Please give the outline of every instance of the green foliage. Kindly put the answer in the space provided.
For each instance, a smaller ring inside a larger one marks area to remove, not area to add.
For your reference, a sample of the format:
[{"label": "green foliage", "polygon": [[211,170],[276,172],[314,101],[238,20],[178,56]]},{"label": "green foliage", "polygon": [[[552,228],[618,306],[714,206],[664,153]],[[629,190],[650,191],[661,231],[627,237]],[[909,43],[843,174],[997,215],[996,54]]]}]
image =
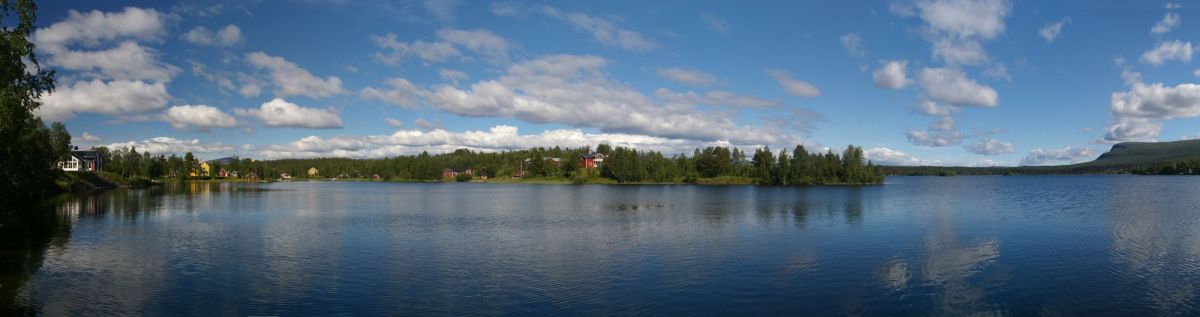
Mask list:
[{"label": "green foliage", "polygon": [[0,20],[4,25],[0,32],[0,82],[4,83],[0,91],[0,163],[0,203],[9,206],[14,203],[28,202],[44,196],[50,189],[57,188],[55,181],[60,173],[53,168],[65,152],[61,140],[65,137],[69,145],[69,135],[65,134],[65,128],[59,124],[54,128],[48,128],[31,112],[40,106],[38,99],[41,94],[54,91],[54,73],[41,68],[34,51],[34,44],[29,41],[34,30],[37,10],[33,1],[26,0],[12,1],[0,1]]},{"label": "green foliage", "polygon": [[454,178],[456,182],[466,182],[470,181],[473,177],[473,176],[465,174],[461,174],[456,176]]}]

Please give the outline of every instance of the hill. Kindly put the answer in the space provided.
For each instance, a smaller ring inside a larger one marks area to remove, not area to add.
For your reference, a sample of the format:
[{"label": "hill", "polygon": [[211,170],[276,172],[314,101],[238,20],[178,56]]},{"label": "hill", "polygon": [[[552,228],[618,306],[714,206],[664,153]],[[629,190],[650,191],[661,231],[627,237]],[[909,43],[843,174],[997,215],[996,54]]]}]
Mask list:
[{"label": "hill", "polygon": [[[1200,161],[1200,140],[1184,140],[1167,142],[1124,142],[1113,145],[1111,149],[1093,161],[1067,165],[1047,166],[995,167],[883,166],[885,173],[891,175],[974,175],[1057,174],[1093,174],[1116,173],[1159,174],[1163,173],[1176,174],[1180,166],[1191,166]],[[1187,175],[1200,170],[1190,170]],[[1170,168],[1163,172],[1165,166]]]},{"label": "hill", "polygon": [[1126,142],[1113,145],[1109,151],[1101,155],[1094,161],[1076,164],[1082,166],[1099,166],[1129,168],[1127,167],[1159,165],[1191,160],[1200,160],[1200,140],[1185,140],[1181,141],[1161,142]]}]

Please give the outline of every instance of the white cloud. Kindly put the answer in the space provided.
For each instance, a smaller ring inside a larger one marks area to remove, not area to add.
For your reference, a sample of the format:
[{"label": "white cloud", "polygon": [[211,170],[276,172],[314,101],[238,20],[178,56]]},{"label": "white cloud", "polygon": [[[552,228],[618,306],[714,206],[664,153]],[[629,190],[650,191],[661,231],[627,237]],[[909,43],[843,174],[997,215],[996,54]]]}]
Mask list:
[{"label": "white cloud", "polygon": [[907,75],[907,67],[908,61],[904,60],[898,61],[883,61],[883,66],[873,73],[874,85],[879,88],[896,90],[901,89],[908,85],[913,81]]},{"label": "white cloud", "polygon": [[614,22],[607,19],[574,12],[565,12],[549,6],[542,6],[541,11],[544,15],[558,19],[573,26],[577,29],[591,33],[594,39],[604,45],[631,51],[642,52],[650,51],[658,48],[658,44],[650,38],[638,32],[620,28]]},{"label": "white cloud", "polygon": [[904,17],[918,15],[926,23],[922,33],[933,44],[932,53],[934,57],[952,65],[978,65],[988,61],[988,56],[982,45],[982,41],[991,40],[1006,31],[1005,19],[1011,12],[1011,4],[1005,0],[918,0],[911,6],[904,4],[893,4],[890,8],[892,12]]},{"label": "white cloud", "polygon": [[1115,118],[1108,128],[1105,136],[1099,143],[1114,143],[1132,141],[1154,141],[1161,133],[1163,127],[1162,123],[1156,120],[1144,118]]},{"label": "white cloud", "polygon": [[469,78],[469,75],[466,73],[461,71],[448,69],[439,69],[439,77],[445,80],[464,80]]},{"label": "white cloud", "polygon": [[1165,9],[1170,10],[1182,9],[1182,4],[1173,2],[1169,2],[1164,5]]},{"label": "white cloud", "polygon": [[845,34],[840,37],[840,42],[844,49],[851,55],[857,57],[864,57],[867,53],[865,48],[863,46],[863,41],[860,35],[856,33],[848,33],[850,34]]},{"label": "white cloud", "polygon": [[262,52],[254,52],[245,55],[247,63],[259,69],[267,70],[272,81],[276,87],[275,93],[278,97],[299,96],[305,96],[315,98],[324,98],[345,92],[340,79],[335,76],[330,76],[324,79],[313,75],[308,71],[281,57],[270,56]]},{"label": "white cloud", "polygon": [[690,153],[693,148],[724,144],[719,143],[615,133],[586,133],[579,129],[564,129],[548,130],[535,134],[520,134],[517,126],[497,125],[486,131],[472,131],[454,132],[438,129],[428,131],[414,130],[402,130],[389,135],[377,135],[358,137],[341,136],[324,138],[311,135],[290,143],[270,146],[258,152],[265,159],[321,157],[375,158],[417,154],[423,151],[434,153],[445,153],[464,148],[482,152],[492,152],[514,150],[543,146],[582,147],[605,143],[615,146],[631,147],[641,150],[654,150],[670,154],[677,153]]},{"label": "white cloud", "polygon": [[425,0],[424,5],[431,15],[440,21],[445,22],[453,22],[455,19],[454,10],[461,4],[461,0]]},{"label": "white cloud", "polygon": [[1200,116],[1200,85],[1188,83],[1181,84],[1171,87],[1165,86],[1161,83],[1146,84],[1138,82],[1132,85],[1131,90],[1124,92],[1116,92],[1112,94],[1110,109],[1114,116],[1123,117],[1132,117],[1161,119],[1188,118]]},{"label": "white cloud", "polygon": [[460,46],[472,51],[496,60],[507,60],[509,51],[513,49],[513,45],[503,38],[487,30],[480,29],[470,30],[443,29],[436,32],[437,37],[444,42]]},{"label": "white cloud", "polygon": [[235,150],[235,146],[218,143],[202,143],[197,139],[185,140],[168,137],[157,137],[140,141],[133,141],[114,143],[105,146],[110,149],[135,148],[140,152],[149,152],[153,154],[167,155],[168,154],[183,154],[187,152],[198,153],[227,153]]},{"label": "white cloud", "polygon": [[243,41],[241,30],[238,26],[231,24],[215,32],[211,31],[202,26],[198,26],[183,34],[182,38],[189,43],[201,46],[222,46],[226,47],[235,45]]},{"label": "white cloud", "polygon": [[[607,77],[603,71],[608,62],[601,57],[584,55],[553,55],[514,64],[500,78],[479,81],[467,87],[440,85],[404,93],[409,88],[393,85],[396,81],[389,81],[391,88],[366,90],[370,98],[380,98],[390,90],[400,92],[400,96],[418,96],[437,109],[464,116],[483,117],[510,117],[534,123],[557,123],[571,126],[593,128],[609,133],[629,133],[671,138],[688,138],[700,140],[724,140],[741,144],[799,144],[798,136],[786,133],[779,126],[761,126],[741,125],[734,121],[734,113],[726,109],[710,111],[702,109],[687,99],[660,102],[626,85]],[[700,97],[748,102],[745,98],[726,93],[700,95]]]},{"label": "white cloud", "polygon": [[924,68],[918,77],[926,96],[936,101],[956,106],[978,106],[991,107],[996,105],[998,101],[998,93],[990,87],[978,83],[974,80],[967,77],[965,73],[958,69],[950,68]]},{"label": "white cloud", "polygon": [[686,107],[688,105],[709,105],[743,107],[776,107],[781,105],[779,101],[768,100],[750,96],[737,95],[726,91],[710,91],[703,94],[699,94],[694,92],[677,93],[665,88],[660,88],[655,91],[655,95],[673,104],[680,104]]},{"label": "white cloud", "polygon": [[963,147],[968,151],[976,154],[985,155],[998,155],[1011,153],[1015,152],[1014,146],[1008,142],[1004,142],[993,139],[982,139]]},{"label": "white cloud", "polygon": [[1003,0],[919,0],[915,3],[921,17],[933,31],[950,35],[959,38],[977,37],[983,39],[992,39],[1005,31],[1005,19],[1011,11],[1011,4]]},{"label": "white cloud", "polygon": [[1111,95],[1110,108],[1112,118],[1105,137],[1100,141],[1107,143],[1130,141],[1148,141],[1156,139],[1162,131],[1162,120],[1200,117],[1200,85],[1189,83],[1180,84],[1175,86],[1166,86],[1161,83],[1146,84],[1141,82],[1141,78],[1135,73],[1128,72],[1124,75],[1131,87],[1129,91],[1115,92]]},{"label": "white cloud", "polygon": [[403,122],[399,120],[391,118],[385,118],[384,120],[386,124],[394,128],[402,128],[403,126]]},{"label": "white cloud", "polygon": [[451,57],[460,56],[461,54],[452,44],[443,42],[427,42],[418,40],[410,43],[398,41],[395,33],[389,33],[384,36],[374,35],[368,37],[379,47],[391,50],[391,53],[386,53],[378,52],[373,54],[374,59],[379,62],[390,65],[396,65],[405,58],[409,56],[414,56],[426,62],[443,62]]},{"label": "white cloud", "polygon": [[915,157],[904,152],[884,147],[874,147],[865,149],[863,152],[865,158],[879,165],[902,166],[922,166],[937,165],[937,162],[923,159]]},{"label": "white cloud", "polygon": [[107,78],[119,80],[151,80],[161,82],[168,82],[180,72],[179,68],[162,62],[158,60],[158,52],[154,49],[143,46],[133,41],[125,41],[108,50],[87,51],[65,50],[54,52],[49,52],[50,58],[48,64],[59,67],[63,69],[86,72],[95,71]]},{"label": "white cloud", "polygon": [[83,144],[87,143],[89,144],[105,140],[102,136],[95,135],[85,131],[80,135],[73,137],[71,141],[72,144],[77,146]]},{"label": "white cloud", "polygon": [[729,34],[732,27],[728,21],[715,15],[711,13],[705,12],[700,15],[702,20],[710,29],[719,33],[725,34]]},{"label": "white cloud", "polygon": [[933,41],[933,49],[932,53],[935,58],[939,58],[949,65],[978,65],[983,64],[989,61],[988,55],[983,48],[982,43],[976,40],[967,40],[951,38],[946,38]]},{"label": "white cloud", "polygon": [[47,94],[43,93],[40,97],[42,105],[33,112],[48,122],[68,120],[78,113],[97,113],[109,115],[117,115],[137,113],[162,109],[170,98],[163,83],[149,83],[138,81],[104,81],[98,80],[76,82],[70,85],[58,87],[53,93]]},{"label": "white cloud", "polygon": [[913,144],[918,146],[933,147],[941,147],[961,144],[967,135],[958,130],[954,119],[951,115],[955,110],[951,107],[939,106],[931,102],[924,102],[926,108],[934,108],[932,109],[921,109],[932,115],[933,111],[939,112],[939,117],[934,121],[930,125],[926,130],[920,130],[914,129],[906,132],[906,138]]},{"label": "white cloud", "polygon": [[379,89],[371,87],[366,87],[360,91],[360,98],[366,100],[376,100],[408,108],[414,108],[419,105],[417,100],[424,92],[405,79],[399,78],[388,78],[385,83],[389,88]]},{"label": "white cloud", "polygon": [[1043,25],[1039,30],[1039,35],[1047,41],[1045,42],[1051,43],[1055,41],[1059,36],[1061,32],[1064,25],[1069,24],[1071,21],[1070,17],[1066,17],[1061,20]]},{"label": "white cloud", "polygon": [[806,81],[791,78],[791,74],[787,71],[775,69],[769,69],[764,72],[769,76],[780,84],[789,94],[809,98],[820,96],[821,92],[817,87]]},{"label": "white cloud", "polygon": [[62,49],[70,45],[78,43],[91,47],[97,46],[102,42],[125,38],[131,38],[150,41],[161,39],[165,32],[165,26],[164,16],[154,9],[142,9],[134,7],[126,7],[122,12],[103,12],[95,10],[86,13],[70,10],[66,19],[36,31],[33,36],[33,41],[39,48],[55,50]]},{"label": "white cloud", "polygon": [[713,84],[717,82],[717,78],[711,74],[697,69],[675,68],[659,68],[655,71],[659,76],[678,83],[695,86],[705,86]]},{"label": "white cloud", "polygon": [[526,8],[517,3],[509,2],[493,2],[490,7],[490,10],[494,15],[508,17],[523,17],[527,15]]},{"label": "white cloud", "polygon": [[[85,72],[85,76],[93,77],[104,76],[111,79],[124,80],[151,80],[168,83],[180,70],[176,67],[159,61],[157,50],[142,46],[138,41],[158,42],[165,33],[165,16],[155,10],[126,7],[122,12],[91,11],[86,13],[70,10],[66,19],[34,32],[32,39],[38,50],[46,56],[46,64],[69,70]],[[100,48],[111,42],[120,42],[114,47]],[[79,46],[89,50],[76,50]]]},{"label": "white cloud", "polygon": [[1057,149],[1037,149],[1030,151],[1026,157],[1019,164],[1025,166],[1038,165],[1045,165],[1049,163],[1074,163],[1091,158],[1096,155],[1096,152],[1090,148],[1082,147],[1066,147]]},{"label": "white cloud", "polygon": [[342,120],[338,113],[332,109],[305,108],[280,98],[276,98],[263,104],[258,109],[235,109],[235,114],[254,117],[271,127],[285,127],[319,129],[342,128]]},{"label": "white cloud", "polygon": [[415,57],[425,62],[434,63],[444,62],[453,57],[462,56],[461,48],[480,54],[492,61],[501,62],[508,60],[510,51],[516,47],[503,38],[487,30],[480,29],[472,30],[443,29],[436,32],[439,41],[429,42],[418,40],[411,42],[401,42],[393,32],[385,35],[370,35],[369,37],[376,45],[391,52],[378,52],[373,54],[374,59],[384,64],[395,65],[408,57]]},{"label": "white cloud", "polygon": [[237,122],[235,118],[215,107],[204,105],[181,105],[171,107],[165,111],[161,117],[164,121],[168,123],[174,128],[179,130],[194,129],[202,131],[206,131],[212,128],[231,128],[236,126]]},{"label": "white cloud", "polygon": [[1171,12],[1166,13],[1162,20],[1153,26],[1150,32],[1151,34],[1160,35],[1167,33],[1177,27],[1181,24],[1181,19],[1179,14]]},{"label": "white cloud", "polygon": [[1167,42],[1161,42],[1153,49],[1144,53],[1141,57],[1140,61],[1156,66],[1172,60],[1176,60],[1182,62],[1190,62],[1193,54],[1193,45],[1189,42],[1184,42],[1177,40]]}]

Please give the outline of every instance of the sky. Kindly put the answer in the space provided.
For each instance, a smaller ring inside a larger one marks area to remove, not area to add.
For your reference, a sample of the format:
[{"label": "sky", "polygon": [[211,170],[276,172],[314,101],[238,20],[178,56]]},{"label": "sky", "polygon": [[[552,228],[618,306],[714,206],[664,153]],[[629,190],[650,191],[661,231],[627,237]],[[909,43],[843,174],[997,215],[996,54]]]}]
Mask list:
[{"label": "sky", "polygon": [[513,2],[300,0],[296,1],[134,1],[57,1],[39,3],[37,29],[32,36],[40,66],[56,71],[57,90],[41,96],[42,106],[34,112],[48,122],[65,122],[77,146],[131,147],[157,154],[192,152],[205,160],[234,155],[259,159],[323,157],[376,158],[457,150],[500,151],[542,146],[578,147],[603,143],[675,154],[706,146],[769,147],[776,151],[802,144],[811,150],[862,145],[868,158],[880,164],[989,166],[1052,165],[1092,160],[1116,142],[1181,140],[1200,137],[1200,67],[1191,62],[1200,42],[1198,3],[1186,1],[1064,1],[930,0],[792,2],[646,1],[595,1]]}]

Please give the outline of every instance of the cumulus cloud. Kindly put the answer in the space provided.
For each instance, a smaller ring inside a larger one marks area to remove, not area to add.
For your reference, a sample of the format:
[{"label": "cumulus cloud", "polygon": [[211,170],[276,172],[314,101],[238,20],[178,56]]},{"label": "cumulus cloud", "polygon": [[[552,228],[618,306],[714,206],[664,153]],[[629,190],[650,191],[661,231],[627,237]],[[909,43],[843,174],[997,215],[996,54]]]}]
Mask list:
[{"label": "cumulus cloud", "polygon": [[254,52],[245,55],[246,62],[258,69],[266,70],[276,88],[275,93],[278,97],[301,96],[316,98],[324,98],[345,92],[339,77],[331,76],[323,79],[312,74],[308,71],[281,57],[270,56],[262,52]]},{"label": "cumulus cloud", "polygon": [[719,33],[725,34],[729,34],[732,27],[728,21],[711,13],[705,12],[700,15],[702,20],[710,29]]},{"label": "cumulus cloud", "polygon": [[443,62],[451,57],[460,56],[461,54],[452,44],[443,42],[427,42],[419,40],[412,42],[403,42],[399,41],[394,33],[389,33],[383,36],[375,35],[370,35],[369,38],[378,46],[392,51],[389,53],[378,52],[373,54],[374,59],[379,62],[390,65],[396,65],[405,58],[409,56],[413,56],[427,62]]},{"label": "cumulus cloud", "polygon": [[884,89],[890,89],[894,90],[904,88],[913,81],[907,75],[907,67],[908,61],[904,60],[899,61],[883,61],[883,66],[876,70],[873,74],[874,83],[876,87]]},{"label": "cumulus cloud", "polygon": [[339,114],[332,109],[305,108],[280,98],[276,98],[263,104],[258,109],[235,109],[235,114],[253,117],[258,119],[268,126],[273,127],[283,127],[321,129],[342,128],[342,120]]},{"label": "cumulus cloud", "polygon": [[1167,33],[1177,27],[1181,24],[1181,19],[1179,14],[1171,12],[1169,12],[1157,23],[1153,26],[1150,32],[1151,34],[1160,35]]},{"label": "cumulus cloud", "polygon": [[660,88],[655,91],[655,95],[671,103],[686,105],[710,105],[723,106],[746,107],[773,107],[780,106],[781,102],[763,99],[751,96],[738,95],[725,91],[711,91],[701,94],[693,92],[677,93],[665,88]]},{"label": "cumulus cloud", "polygon": [[243,41],[241,30],[238,26],[231,24],[214,32],[202,26],[198,26],[183,34],[182,38],[189,43],[201,46],[222,46],[226,47],[235,45]]},{"label": "cumulus cloud", "polygon": [[235,118],[215,107],[204,105],[181,105],[171,107],[164,112],[161,117],[164,121],[168,123],[174,128],[180,130],[193,129],[201,131],[206,131],[212,128],[231,128],[236,126],[237,122]]},{"label": "cumulus cloud", "polygon": [[874,147],[865,149],[863,152],[865,158],[879,165],[900,166],[922,166],[937,165],[937,162],[923,159],[915,157],[904,152],[884,147]]},{"label": "cumulus cloud", "polygon": [[976,106],[991,107],[996,105],[998,100],[998,93],[990,87],[978,83],[974,80],[967,77],[965,73],[958,69],[950,68],[926,68],[921,71],[918,78],[926,96],[936,101],[956,106]]},{"label": "cumulus cloud", "polygon": [[769,69],[764,72],[781,85],[789,94],[808,98],[820,96],[821,92],[817,87],[806,81],[792,78],[792,75],[787,71],[775,69]]},{"label": "cumulus cloud", "polygon": [[168,137],[157,137],[139,141],[132,141],[112,143],[105,146],[110,149],[135,148],[140,152],[148,152],[162,155],[175,154],[180,155],[188,152],[197,153],[226,153],[234,151],[235,147],[231,145],[226,145],[219,142],[215,143],[201,143],[199,139],[193,139],[187,140]]},{"label": "cumulus cloud", "polygon": [[90,144],[105,140],[102,136],[95,135],[85,131],[81,134],[77,136],[73,136],[71,142],[73,145]]},{"label": "cumulus cloud", "polygon": [[403,122],[399,120],[391,118],[385,118],[384,120],[387,125],[392,127],[395,128],[402,128],[403,126]]},{"label": "cumulus cloud", "polygon": [[493,59],[498,60],[507,60],[509,51],[513,49],[513,45],[503,38],[487,30],[480,29],[472,30],[443,29],[436,32],[436,36],[442,41],[459,46]]},{"label": "cumulus cloud", "polygon": [[[156,50],[141,45],[138,41],[159,42],[165,33],[165,16],[156,10],[127,7],[122,12],[103,12],[96,10],[85,13],[70,10],[66,19],[34,32],[32,39],[40,53],[47,57],[46,64],[68,70],[84,72],[84,76],[109,78],[120,80],[148,80],[168,82],[179,72],[178,68],[160,61]],[[107,45],[116,42],[115,46]]]},{"label": "cumulus cloud", "polygon": [[375,60],[388,65],[395,65],[409,57],[414,57],[425,62],[436,63],[444,62],[453,57],[458,57],[463,55],[459,48],[480,54],[492,61],[506,61],[509,56],[509,52],[516,47],[503,38],[487,30],[480,29],[472,30],[443,29],[436,32],[439,41],[430,42],[419,40],[408,42],[401,42],[393,32],[382,36],[378,35],[370,35],[369,38],[379,47],[390,52],[379,52],[372,54]]},{"label": "cumulus cloud", "polygon": [[933,147],[941,147],[961,144],[967,136],[957,129],[956,123],[950,115],[954,110],[945,109],[945,113],[940,116],[925,130],[920,130],[914,129],[906,132],[906,138],[913,144],[918,146]]},{"label": "cumulus cloud", "polygon": [[985,155],[998,155],[1011,153],[1015,152],[1014,146],[1008,142],[1004,142],[993,139],[983,139],[967,145],[963,147],[968,151],[976,154]]},{"label": "cumulus cloud", "polygon": [[511,65],[506,73],[495,79],[479,81],[466,87],[439,85],[426,88],[402,85],[399,79],[389,80],[388,87],[364,89],[368,98],[387,101],[393,99],[386,96],[418,97],[434,107],[457,115],[477,117],[510,117],[534,123],[555,123],[578,127],[595,128],[607,133],[641,134],[669,138],[684,138],[713,141],[722,140],[742,144],[799,144],[798,136],[785,133],[779,126],[761,126],[741,125],[734,121],[733,113],[723,110],[708,111],[697,106],[696,101],[747,105],[764,103],[763,101],[723,92],[700,94],[679,94],[665,90],[660,91],[665,97],[654,98],[643,94],[631,87],[606,77],[604,70],[608,62],[604,58],[587,55],[551,55]]},{"label": "cumulus cloud", "polygon": [[638,32],[622,28],[611,20],[575,12],[567,12],[548,6],[542,6],[540,12],[545,15],[557,19],[574,27],[579,30],[590,33],[595,40],[603,45],[631,51],[642,52],[650,51],[658,48],[658,44],[650,38]]},{"label": "cumulus cloud", "polygon": [[1177,40],[1166,42],[1161,42],[1153,49],[1144,53],[1141,57],[1140,61],[1156,66],[1158,66],[1166,62],[1174,60],[1182,62],[1191,62],[1193,51],[1193,45],[1189,42],[1184,42]]},{"label": "cumulus cloud", "polygon": [[366,87],[360,91],[360,98],[367,100],[376,100],[408,108],[414,108],[419,105],[417,99],[426,93],[407,80],[400,78],[390,78],[385,81],[386,88],[378,89],[380,88]]},{"label": "cumulus cloud", "polygon": [[170,98],[163,83],[150,83],[139,81],[104,81],[98,80],[76,82],[70,85],[60,86],[52,93],[43,93],[40,97],[42,105],[33,112],[48,122],[68,120],[79,113],[96,113],[110,115],[118,115],[144,112],[162,109]]},{"label": "cumulus cloud", "polygon": [[445,80],[464,80],[469,78],[469,75],[466,73],[461,71],[448,69],[439,69],[439,77]]},{"label": "cumulus cloud", "polygon": [[1131,89],[1127,91],[1115,92],[1111,95],[1110,104],[1111,121],[1104,138],[1100,142],[1111,143],[1129,141],[1150,141],[1156,139],[1163,129],[1162,120],[1200,117],[1200,84],[1186,83],[1173,86],[1167,86],[1161,83],[1142,83],[1140,75],[1134,72],[1126,71],[1123,76]]},{"label": "cumulus cloud", "polygon": [[717,78],[711,74],[697,69],[675,68],[659,68],[655,71],[659,76],[678,83],[695,86],[705,86],[713,84],[717,81]]},{"label": "cumulus cloud", "polygon": [[1189,83],[1180,84],[1175,86],[1166,86],[1161,83],[1147,84],[1136,81],[1129,91],[1112,93],[1110,109],[1114,115],[1120,117],[1132,117],[1162,119],[1185,118],[1200,116],[1200,85]]},{"label": "cumulus cloud", "polygon": [[1114,143],[1132,141],[1154,141],[1160,134],[1163,127],[1162,123],[1157,120],[1142,118],[1119,118],[1113,118],[1113,121],[1107,129],[1105,137],[1099,143]]},{"label": "cumulus cloud", "polygon": [[416,154],[425,151],[433,153],[444,153],[463,148],[481,152],[492,152],[514,150],[550,145],[566,147],[592,146],[602,143],[645,150],[654,150],[670,154],[677,153],[690,153],[693,148],[725,144],[721,143],[617,133],[586,133],[579,129],[564,129],[548,130],[535,134],[520,134],[517,126],[497,125],[486,131],[472,131],[454,132],[438,129],[428,131],[414,130],[401,130],[389,135],[377,135],[358,137],[347,136],[327,137],[309,136],[290,143],[270,146],[258,151],[261,156],[268,159],[319,157],[374,158]]},{"label": "cumulus cloud", "polygon": [[440,21],[445,22],[453,22],[455,19],[455,10],[462,2],[458,0],[424,0],[424,6],[430,14]]},{"label": "cumulus cloud", "polygon": [[1070,17],[1066,17],[1061,20],[1043,25],[1039,30],[1039,34],[1047,43],[1051,43],[1055,41],[1059,36],[1061,32],[1064,25],[1069,24],[1071,21]]},{"label": "cumulus cloud", "polygon": [[863,41],[860,35],[856,33],[843,34],[839,39],[841,44],[848,54],[857,57],[864,57],[867,53],[865,48],[863,46]]},{"label": "cumulus cloud", "polygon": [[1096,151],[1090,148],[1082,147],[1066,147],[1055,149],[1037,149],[1030,151],[1026,157],[1019,164],[1024,166],[1041,165],[1045,165],[1051,163],[1063,164],[1064,163],[1075,163],[1080,161],[1089,159],[1096,155]]},{"label": "cumulus cloud", "polygon": [[988,56],[982,45],[982,41],[991,40],[1004,32],[1006,28],[1005,19],[1011,12],[1011,4],[1005,0],[917,0],[911,5],[905,3],[893,4],[889,10],[901,16],[918,16],[926,23],[921,33],[933,44],[932,53],[935,59],[940,59],[948,64],[957,65],[977,65],[988,61]]}]

